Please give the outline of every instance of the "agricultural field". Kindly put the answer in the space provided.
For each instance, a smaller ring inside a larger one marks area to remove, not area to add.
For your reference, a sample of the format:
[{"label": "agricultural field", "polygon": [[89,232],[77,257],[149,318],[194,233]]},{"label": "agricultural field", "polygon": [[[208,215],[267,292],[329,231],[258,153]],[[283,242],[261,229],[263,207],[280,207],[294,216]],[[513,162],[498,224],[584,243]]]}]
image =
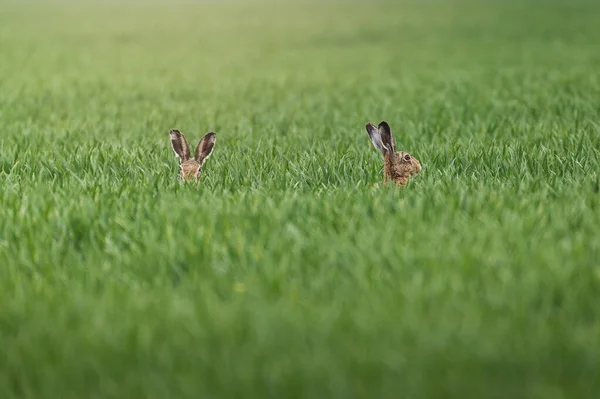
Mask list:
[{"label": "agricultural field", "polygon": [[[597,398],[600,386],[600,2],[501,1],[173,2],[161,1],[111,2],[0,2],[0,398],[535,398],[544,399]],[[382,184],[383,159],[369,140],[364,124],[385,120],[392,126],[398,150],[408,151],[422,162],[423,170],[403,188]],[[217,133],[216,146],[197,183],[180,183],[178,161],[170,146],[169,129],[180,129],[194,147],[209,130]]]}]

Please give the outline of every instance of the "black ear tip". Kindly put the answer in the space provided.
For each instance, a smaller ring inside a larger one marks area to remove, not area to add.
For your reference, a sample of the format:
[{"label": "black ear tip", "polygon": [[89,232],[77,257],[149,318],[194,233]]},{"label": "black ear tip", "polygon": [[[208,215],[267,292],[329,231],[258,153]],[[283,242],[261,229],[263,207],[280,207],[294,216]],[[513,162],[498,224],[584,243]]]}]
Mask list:
[{"label": "black ear tip", "polygon": [[370,122],[365,125],[366,130],[369,131],[372,129],[376,128],[374,124]]},{"label": "black ear tip", "polygon": [[179,135],[180,133],[180,131],[176,129],[173,129],[168,132],[172,135]]},{"label": "black ear tip", "polygon": [[381,121],[379,124],[379,127],[382,127],[388,130],[390,129],[390,128],[389,124],[385,121]]}]

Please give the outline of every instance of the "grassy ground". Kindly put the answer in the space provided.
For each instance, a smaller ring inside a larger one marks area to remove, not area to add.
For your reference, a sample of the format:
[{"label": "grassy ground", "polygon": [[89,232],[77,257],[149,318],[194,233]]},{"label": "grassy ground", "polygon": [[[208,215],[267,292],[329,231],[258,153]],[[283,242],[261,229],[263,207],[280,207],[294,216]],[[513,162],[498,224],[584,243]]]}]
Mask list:
[{"label": "grassy ground", "polygon": [[[265,398],[593,398],[600,389],[600,193],[600,5],[563,3],[451,3],[246,4],[16,5],[0,5],[0,398]],[[384,119],[394,128],[398,148],[409,151],[423,163],[423,173],[404,189],[372,188],[382,177],[382,159],[369,142],[363,124]],[[180,128],[194,144],[209,130],[219,133],[215,150],[205,167],[200,185],[178,183],[178,167],[167,138],[170,128]]]}]

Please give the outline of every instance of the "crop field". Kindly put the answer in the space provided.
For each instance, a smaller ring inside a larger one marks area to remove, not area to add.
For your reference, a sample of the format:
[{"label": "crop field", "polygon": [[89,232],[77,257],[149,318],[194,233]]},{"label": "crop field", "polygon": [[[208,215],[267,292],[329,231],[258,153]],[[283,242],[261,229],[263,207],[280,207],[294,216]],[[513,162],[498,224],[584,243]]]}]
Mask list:
[{"label": "crop field", "polygon": [[[0,2],[0,398],[511,398],[568,399],[598,398],[600,380],[600,2],[484,1],[175,2],[159,1],[103,2]],[[422,162],[423,170],[404,187],[383,184],[383,158],[369,140],[364,124],[385,120],[392,126],[398,150],[407,151]],[[197,183],[178,181],[179,165],[168,140],[170,129],[181,129],[194,148],[204,133],[217,132],[216,146]]]}]

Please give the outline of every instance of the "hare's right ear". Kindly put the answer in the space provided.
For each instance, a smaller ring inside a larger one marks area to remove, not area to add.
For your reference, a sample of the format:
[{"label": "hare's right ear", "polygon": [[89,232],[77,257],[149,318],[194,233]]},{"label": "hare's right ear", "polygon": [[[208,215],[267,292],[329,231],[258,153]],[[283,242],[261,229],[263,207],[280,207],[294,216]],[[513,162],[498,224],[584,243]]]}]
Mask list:
[{"label": "hare's right ear", "polygon": [[368,123],[365,127],[373,145],[377,149],[384,155],[388,150],[384,145],[379,129],[373,124],[372,123]]},{"label": "hare's right ear", "polygon": [[379,133],[384,146],[388,149],[393,153],[395,152],[395,141],[390,127],[387,122],[381,121],[378,127]]},{"label": "hare's right ear", "polygon": [[173,150],[177,156],[181,159],[181,162],[187,161],[190,157],[190,148],[188,143],[184,135],[178,130],[170,130],[170,137],[171,143]]}]

